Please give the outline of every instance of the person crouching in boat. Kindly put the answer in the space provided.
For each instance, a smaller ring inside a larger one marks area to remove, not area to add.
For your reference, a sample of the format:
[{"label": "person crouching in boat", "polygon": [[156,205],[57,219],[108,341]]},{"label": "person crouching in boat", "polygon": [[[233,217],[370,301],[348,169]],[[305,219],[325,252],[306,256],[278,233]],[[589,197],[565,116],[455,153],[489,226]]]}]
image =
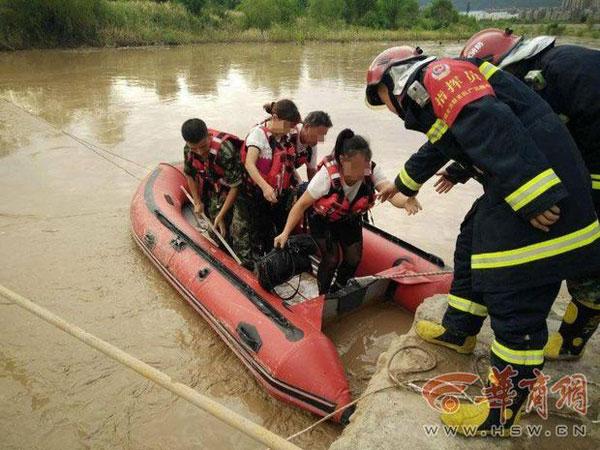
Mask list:
[{"label": "person crouching in boat", "polygon": [[317,171],[318,153],[317,145],[323,141],[327,133],[332,126],[331,118],[325,111],[312,111],[306,115],[302,123],[297,125],[292,131],[292,135],[295,139],[296,155],[295,168],[298,169],[306,164],[307,176],[309,181],[313,178]]},{"label": "person crouching in boat", "polygon": [[242,169],[239,160],[239,149],[241,142],[234,136],[213,130],[208,130],[204,121],[194,118],[184,122],[181,129],[182,136],[185,141],[184,154],[184,171],[187,181],[189,190],[194,201],[194,213],[199,216],[204,213],[208,216],[222,236],[228,238],[228,232],[232,217],[232,207],[237,196],[238,188],[242,181]]},{"label": "person crouching in boat", "polygon": [[[333,154],[324,158],[316,175],[309,183],[305,193],[299,199],[290,212],[283,232],[274,239],[274,247],[283,248],[292,232],[308,210],[308,219],[311,235],[319,246],[321,259],[317,275],[317,280],[320,294],[329,293],[336,268],[337,272],[336,284],[341,287],[354,275],[362,256],[362,215],[375,205],[376,191],[384,190],[392,183],[384,176],[382,168],[371,161],[372,152],[367,141],[349,129],[344,129],[337,137]],[[410,216],[422,209],[418,201],[399,193],[388,199],[394,206],[405,209]],[[340,253],[337,245],[341,247],[342,259],[340,265]]]},{"label": "person crouching in boat", "polygon": [[241,151],[241,160],[246,170],[246,175],[234,211],[232,230],[235,245],[234,249],[242,261],[243,265],[249,269],[253,268],[254,257],[269,251],[272,247],[273,237],[282,231],[288,213],[294,200],[293,189],[299,177],[295,171],[296,151],[290,132],[301,120],[297,107],[291,100],[284,99],[263,106],[271,116],[268,120],[254,127],[247,136]]}]

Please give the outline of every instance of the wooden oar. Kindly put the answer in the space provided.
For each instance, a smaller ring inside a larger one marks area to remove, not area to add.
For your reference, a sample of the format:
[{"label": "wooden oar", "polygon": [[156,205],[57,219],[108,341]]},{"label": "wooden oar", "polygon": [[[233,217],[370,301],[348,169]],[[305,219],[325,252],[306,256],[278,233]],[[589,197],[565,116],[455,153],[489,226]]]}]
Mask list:
[{"label": "wooden oar", "polygon": [[[242,264],[240,259],[218,231],[202,211],[201,216],[206,222],[213,233],[217,236],[220,241],[225,247],[236,262],[240,265]],[[194,200],[182,184],[180,187],[193,206],[194,204]],[[194,216],[199,226],[200,226],[199,219],[194,212]]]}]

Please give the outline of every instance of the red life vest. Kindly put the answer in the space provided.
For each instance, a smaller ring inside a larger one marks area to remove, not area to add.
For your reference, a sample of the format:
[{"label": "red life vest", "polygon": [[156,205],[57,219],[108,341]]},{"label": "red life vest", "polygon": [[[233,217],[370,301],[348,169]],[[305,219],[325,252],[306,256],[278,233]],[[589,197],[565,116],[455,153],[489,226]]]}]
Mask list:
[{"label": "red life vest", "polygon": [[300,143],[300,135],[301,131],[296,128],[291,130],[290,136],[290,140],[295,143],[296,151],[295,159],[294,164],[295,168],[299,168],[310,163],[314,150],[312,146],[304,146],[301,150],[299,145]]},{"label": "red life vest", "polygon": [[[295,145],[290,141],[289,136],[285,136],[278,142],[269,129],[262,125],[259,127],[264,133],[271,148],[272,152],[271,166],[268,170],[263,170],[257,165],[258,170],[265,181],[279,193],[295,185],[294,168],[296,152]],[[247,153],[247,148],[244,141],[241,151],[241,158],[242,164],[245,164]],[[248,185],[256,187],[256,185],[250,176],[247,174],[246,181]]]},{"label": "red life vest", "polygon": [[207,195],[210,192],[219,193],[228,191],[230,187],[225,184],[224,179],[225,170],[219,164],[220,160],[218,156],[223,143],[229,141],[234,147],[239,149],[241,145],[241,140],[233,135],[215,130],[209,128],[208,133],[211,138],[211,142],[209,146],[209,152],[205,160],[201,160],[198,155],[190,151],[187,156],[189,162],[196,171],[196,182],[198,183],[203,196]]},{"label": "red life vest", "polygon": [[314,212],[327,218],[329,221],[334,222],[351,215],[360,215],[372,208],[375,202],[375,187],[372,176],[375,165],[372,161],[369,168],[365,170],[364,179],[354,199],[350,202],[343,191],[342,180],[337,160],[331,155],[325,157],[319,165],[319,169],[324,165],[328,172],[331,182],[329,193],[325,196],[315,201],[313,208]]}]

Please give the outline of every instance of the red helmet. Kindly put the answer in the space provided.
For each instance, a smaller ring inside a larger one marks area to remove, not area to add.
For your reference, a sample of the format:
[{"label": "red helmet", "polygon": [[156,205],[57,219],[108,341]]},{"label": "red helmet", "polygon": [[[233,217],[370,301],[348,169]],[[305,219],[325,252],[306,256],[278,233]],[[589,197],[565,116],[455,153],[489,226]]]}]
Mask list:
[{"label": "red helmet", "polygon": [[396,46],[385,50],[378,55],[373,61],[370,66],[367,73],[367,78],[366,99],[368,104],[375,106],[383,104],[377,92],[377,86],[382,80],[387,71],[392,67],[428,58],[423,53],[422,49],[418,47],[402,46]]},{"label": "red helmet", "polygon": [[487,59],[491,57],[491,63],[498,65],[521,41],[523,36],[514,35],[512,30],[508,28],[503,31],[499,29],[490,28],[481,31],[472,36],[466,44],[461,52],[460,56],[466,58],[470,58],[474,57],[482,59]]}]

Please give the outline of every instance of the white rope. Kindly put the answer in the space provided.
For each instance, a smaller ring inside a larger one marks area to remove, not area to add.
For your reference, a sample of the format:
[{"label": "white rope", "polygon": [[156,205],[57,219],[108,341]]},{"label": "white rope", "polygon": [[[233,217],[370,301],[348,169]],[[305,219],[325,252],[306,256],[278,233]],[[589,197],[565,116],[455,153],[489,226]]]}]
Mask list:
[{"label": "white rope", "polygon": [[101,147],[72,134],[58,127],[42,117],[39,116],[21,106],[14,101],[4,98],[0,99],[6,102],[21,110],[32,117],[46,124],[55,130],[69,137],[93,152],[97,155],[116,167],[120,169],[132,177],[140,181],[143,179],[127,169],[104,155],[100,151],[108,154],[115,158],[117,158],[132,164],[145,171],[147,171],[145,167],[135,161]]},{"label": "white rope", "polygon": [[69,323],[46,309],[39,306],[22,296],[0,285],[0,294],[38,317],[71,335],[87,345],[92,347],[159,385],[245,434],[253,439],[266,445],[275,450],[300,450],[297,446],[289,442],[265,428],[232,411],[215,401],[199,393],[190,387],[181,383],[175,382],[166,374],[76,326]]}]

